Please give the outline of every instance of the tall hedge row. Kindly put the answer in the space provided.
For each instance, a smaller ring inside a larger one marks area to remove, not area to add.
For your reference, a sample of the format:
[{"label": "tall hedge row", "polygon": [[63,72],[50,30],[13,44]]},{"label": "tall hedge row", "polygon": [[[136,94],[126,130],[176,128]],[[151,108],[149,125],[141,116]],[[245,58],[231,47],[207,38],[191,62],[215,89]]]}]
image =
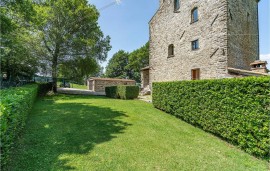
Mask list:
[{"label": "tall hedge row", "polygon": [[138,86],[122,85],[118,85],[120,86],[115,86],[105,87],[105,92],[107,97],[113,98],[128,99],[133,99],[138,97],[139,93],[139,88]]},{"label": "tall hedge row", "polygon": [[33,84],[31,85],[27,85],[22,87],[5,89],[0,91],[0,128],[1,130],[0,135],[1,141],[0,145],[1,149],[0,159],[1,165],[1,169],[8,162],[10,153],[14,145],[16,139],[18,135],[21,131],[25,125],[28,113],[29,113],[38,94],[43,94],[50,89],[49,84]]},{"label": "tall hedge row", "polygon": [[188,81],[176,82],[171,82],[153,83],[153,103],[155,107],[180,118],[185,121],[221,137],[238,146],[247,152],[256,156],[264,158],[269,158],[270,140],[269,130],[270,120],[270,77],[247,77],[247,78],[211,80]]}]

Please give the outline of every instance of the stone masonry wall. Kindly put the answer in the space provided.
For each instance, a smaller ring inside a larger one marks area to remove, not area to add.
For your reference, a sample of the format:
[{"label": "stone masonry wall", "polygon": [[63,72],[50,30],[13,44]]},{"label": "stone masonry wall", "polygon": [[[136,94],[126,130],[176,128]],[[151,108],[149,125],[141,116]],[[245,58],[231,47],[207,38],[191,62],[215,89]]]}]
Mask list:
[{"label": "stone masonry wall", "polygon": [[228,0],[228,58],[228,67],[240,69],[250,70],[250,63],[254,62],[255,60],[259,58],[258,25],[258,4],[256,0]]},{"label": "stone masonry wall", "polygon": [[[174,12],[174,5],[173,0],[165,0],[165,3],[160,2],[161,4],[160,8],[152,19],[149,24],[150,28],[150,85],[154,82],[164,81],[187,80],[191,80],[191,70],[194,69],[200,68],[200,78],[203,79],[220,78],[227,77],[227,4],[228,6],[227,0],[181,0],[180,10],[178,12]],[[194,7],[198,8],[199,21],[191,24],[191,12]],[[194,51],[191,48],[191,42],[199,38],[199,49]],[[168,58],[168,47],[170,44],[174,44],[174,57]]]},{"label": "stone masonry wall", "polygon": [[141,82],[142,80],[141,85],[142,83],[141,88],[144,88],[148,86],[149,84],[149,70],[145,70],[141,71]]},{"label": "stone masonry wall", "polygon": [[136,82],[134,81],[126,81],[122,80],[124,81],[118,80],[90,80],[88,81],[88,85],[89,85],[93,86],[88,88],[96,92],[105,92],[105,87],[111,86],[122,85],[136,85]]}]

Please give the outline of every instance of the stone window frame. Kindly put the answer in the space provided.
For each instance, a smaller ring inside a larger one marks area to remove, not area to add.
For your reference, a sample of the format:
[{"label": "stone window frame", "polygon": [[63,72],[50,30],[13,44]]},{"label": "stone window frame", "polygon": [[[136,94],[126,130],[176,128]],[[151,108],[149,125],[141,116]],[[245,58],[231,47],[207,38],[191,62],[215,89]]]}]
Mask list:
[{"label": "stone window frame", "polygon": [[[199,39],[198,39],[191,41],[191,50],[194,51],[201,49],[200,48],[199,43]],[[194,44],[195,43],[197,44]]]},{"label": "stone window frame", "polygon": [[251,21],[251,17],[249,12],[247,12],[247,22],[250,22]]},{"label": "stone window frame", "polygon": [[174,44],[170,44],[168,47],[168,58],[174,57]]},{"label": "stone window frame", "polygon": [[200,68],[193,68],[195,69],[191,69],[191,80],[200,80],[200,77],[201,73]]},{"label": "stone window frame", "polygon": [[[195,23],[199,21],[199,14],[198,7],[194,7],[191,11],[191,24]],[[197,11],[197,14],[196,12],[197,16],[196,21],[195,19],[194,15],[195,17],[195,13],[193,12]]]},{"label": "stone window frame", "polygon": [[180,6],[180,1],[182,0],[174,0],[173,3],[174,1],[173,5],[174,3],[174,12],[177,13],[179,12],[181,4]]}]

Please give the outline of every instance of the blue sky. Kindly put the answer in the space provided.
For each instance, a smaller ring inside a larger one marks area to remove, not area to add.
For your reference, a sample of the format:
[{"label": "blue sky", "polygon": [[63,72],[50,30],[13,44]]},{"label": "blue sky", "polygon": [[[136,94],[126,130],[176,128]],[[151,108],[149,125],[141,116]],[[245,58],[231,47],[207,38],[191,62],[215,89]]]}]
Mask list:
[{"label": "blue sky", "polygon": [[[159,5],[159,0],[122,0],[120,4],[109,5],[116,1],[120,1],[121,0],[87,0],[92,4],[96,5],[97,9],[100,9],[100,13],[99,24],[102,30],[105,35],[109,35],[111,39],[112,50],[108,53],[108,61],[114,53],[121,49],[130,52],[144,45],[148,41],[149,37],[149,30],[148,23],[157,10]],[[270,68],[270,11],[270,0],[261,0],[259,4],[259,17],[260,39],[260,51],[261,59],[269,61],[268,68]],[[108,62],[104,62],[101,66],[106,66]]]}]

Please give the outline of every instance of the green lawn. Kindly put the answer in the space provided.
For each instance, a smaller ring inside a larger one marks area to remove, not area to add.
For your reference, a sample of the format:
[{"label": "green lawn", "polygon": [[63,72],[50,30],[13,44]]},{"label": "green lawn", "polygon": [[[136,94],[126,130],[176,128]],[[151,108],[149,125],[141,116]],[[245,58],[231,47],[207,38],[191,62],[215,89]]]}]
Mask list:
[{"label": "green lawn", "polygon": [[[88,89],[86,85],[82,85],[78,84],[70,83],[70,88],[80,89],[87,90]],[[57,82],[57,86],[60,87],[60,84],[63,82]]]},{"label": "green lawn", "polygon": [[150,104],[142,101],[138,101],[110,99],[104,97],[82,96],[70,96],[58,95],[40,100],[36,103],[32,112],[29,116],[26,128],[18,142],[12,161],[8,170],[16,171],[18,170],[22,171],[79,170],[85,171],[100,170],[100,171],[113,170],[121,171],[134,170],[142,171],[149,170],[163,170],[174,171],[184,170],[188,171],[193,170],[221,171],[223,170],[234,171],[242,170],[245,171],[260,171],[267,170],[267,162],[255,158],[216,137],[190,125],[170,115],[156,109]]},{"label": "green lawn", "polygon": [[86,91],[87,87],[86,85],[75,84],[71,83],[71,88],[80,89],[85,89]]}]

